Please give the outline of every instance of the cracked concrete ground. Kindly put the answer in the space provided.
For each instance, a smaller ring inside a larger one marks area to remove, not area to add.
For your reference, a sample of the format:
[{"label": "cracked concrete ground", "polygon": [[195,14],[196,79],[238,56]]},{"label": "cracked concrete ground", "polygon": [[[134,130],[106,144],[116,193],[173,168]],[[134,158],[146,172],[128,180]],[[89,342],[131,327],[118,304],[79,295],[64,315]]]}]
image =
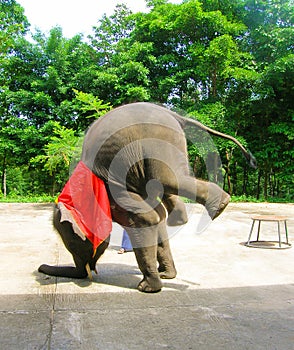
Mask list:
[{"label": "cracked concrete ground", "polygon": [[[137,292],[136,287],[141,278],[133,253],[117,254],[123,229],[114,224],[110,247],[97,265],[99,274],[94,277],[94,281],[49,277],[36,272],[41,263],[58,264],[72,264],[72,259],[53,230],[51,223],[52,205],[36,204],[0,204],[0,349],[104,349],[239,349],[277,349],[282,350],[293,349],[294,337],[294,248],[280,250],[251,248],[245,246],[251,226],[251,215],[256,214],[286,215],[288,219],[289,242],[294,242],[294,204],[229,204],[225,212],[201,233],[196,230],[202,215],[202,208],[197,205],[187,205],[189,216],[188,224],[180,228],[169,229],[170,241],[178,273],[177,279],[165,280],[162,292],[150,295]],[[277,240],[277,228],[275,223],[262,223],[261,240]]]}]

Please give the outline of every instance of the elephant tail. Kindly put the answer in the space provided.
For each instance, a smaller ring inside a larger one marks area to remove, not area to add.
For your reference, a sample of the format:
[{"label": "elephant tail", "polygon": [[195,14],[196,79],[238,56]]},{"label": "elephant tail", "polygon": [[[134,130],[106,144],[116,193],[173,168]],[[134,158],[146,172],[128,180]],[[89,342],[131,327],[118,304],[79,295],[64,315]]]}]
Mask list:
[{"label": "elephant tail", "polygon": [[196,126],[196,127],[208,132],[209,134],[230,140],[236,144],[241,150],[245,158],[251,167],[255,169],[257,168],[257,164],[256,159],[249,150],[246,150],[244,146],[235,138],[233,136],[222,133],[211,128],[206,126],[200,122],[196,120],[195,119],[182,117],[176,114],[174,115],[182,127],[183,129],[187,126]]}]

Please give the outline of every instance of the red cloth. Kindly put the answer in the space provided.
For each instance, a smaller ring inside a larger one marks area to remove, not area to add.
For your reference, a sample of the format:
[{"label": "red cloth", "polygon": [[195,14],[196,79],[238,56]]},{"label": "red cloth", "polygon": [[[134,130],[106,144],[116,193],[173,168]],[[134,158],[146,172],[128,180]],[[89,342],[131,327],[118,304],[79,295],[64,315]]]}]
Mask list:
[{"label": "red cloth", "polygon": [[83,234],[92,242],[94,250],[109,236],[112,228],[112,221],[109,201],[104,182],[99,178],[80,160],[57,200],[58,203],[62,203],[68,211]]}]

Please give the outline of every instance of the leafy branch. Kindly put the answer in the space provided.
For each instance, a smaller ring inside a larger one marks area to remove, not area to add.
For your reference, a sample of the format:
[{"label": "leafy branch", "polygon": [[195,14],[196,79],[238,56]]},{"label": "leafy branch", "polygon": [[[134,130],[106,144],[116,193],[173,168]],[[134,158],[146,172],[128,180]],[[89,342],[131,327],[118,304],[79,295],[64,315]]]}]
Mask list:
[{"label": "leafy branch", "polygon": [[93,117],[97,119],[98,118],[103,115],[107,112],[112,109],[110,103],[105,103],[97,97],[95,96],[91,93],[84,93],[84,92],[73,89],[74,92],[76,96],[76,100],[80,102],[81,102],[80,110],[85,113],[92,112],[92,114],[88,114],[86,118],[91,118]]}]

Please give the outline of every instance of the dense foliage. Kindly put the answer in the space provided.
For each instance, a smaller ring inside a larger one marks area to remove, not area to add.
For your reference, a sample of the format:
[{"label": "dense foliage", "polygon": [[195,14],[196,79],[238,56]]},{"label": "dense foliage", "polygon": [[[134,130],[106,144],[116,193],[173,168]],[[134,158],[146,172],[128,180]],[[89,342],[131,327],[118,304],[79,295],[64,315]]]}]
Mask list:
[{"label": "dense foliage", "polygon": [[[180,4],[172,4],[165,0],[145,0],[149,8],[149,13],[133,13],[124,5],[117,6],[113,15],[99,19],[89,39],[76,34],[73,38],[65,38],[60,27],[53,28],[47,36],[39,31],[32,33],[23,9],[15,0],[0,0],[0,167],[2,195],[56,194],[68,177],[68,166],[78,140],[94,119],[112,107],[136,101],[151,101],[161,103],[181,111],[211,127],[234,136],[250,149],[257,159],[259,166],[257,171],[250,169],[233,143],[214,139],[221,157],[225,189],[235,195],[243,195],[266,199],[271,197],[289,200],[294,198],[293,163],[294,115],[294,19],[293,0],[185,0]],[[197,176],[207,177],[200,149],[189,142],[191,168]]]}]

